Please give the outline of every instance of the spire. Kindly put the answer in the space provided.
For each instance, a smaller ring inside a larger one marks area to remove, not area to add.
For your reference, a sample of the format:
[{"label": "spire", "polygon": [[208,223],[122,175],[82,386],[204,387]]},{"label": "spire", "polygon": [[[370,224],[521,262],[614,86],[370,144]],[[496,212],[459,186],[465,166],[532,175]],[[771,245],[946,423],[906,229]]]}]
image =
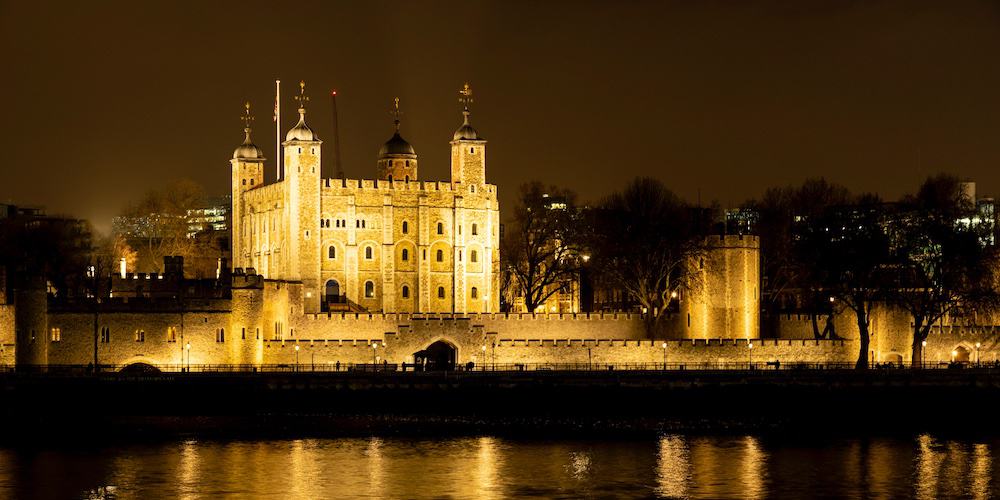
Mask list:
[{"label": "spire", "polygon": [[398,135],[400,126],[400,122],[399,115],[400,117],[399,104],[399,98],[395,96],[394,101],[394,112],[393,110],[395,130]]},{"label": "spire", "polygon": [[463,113],[464,119],[464,125],[469,125],[469,119],[470,111],[469,106],[473,101],[472,95],[472,91],[470,85],[466,82],[463,87],[463,89],[459,91],[460,95],[459,102],[464,105]]},{"label": "spire", "polygon": [[243,104],[245,109],[244,114],[240,119],[244,122],[244,126],[245,138],[243,144],[252,144],[251,138],[250,136],[252,128],[252,122],[254,121],[254,117],[251,113],[251,105],[249,101],[247,101]]},{"label": "spire", "polygon": [[484,140],[478,134],[476,130],[470,124],[470,113],[469,105],[473,102],[471,86],[466,82],[463,87],[459,92],[460,95],[459,102],[463,104],[463,113],[464,121],[462,126],[454,133],[453,140]]},{"label": "spire", "polygon": [[234,151],[233,158],[246,160],[251,159],[264,159],[263,154],[259,148],[252,143],[251,136],[252,124],[254,117],[251,113],[251,106],[249,101],[244,102],[244,112],[240,119],[244,122],[244,127],[245,137],[243,143]]},{"label": "spire", "polygon": [[304,81],[300,81],[300,94],[294,97],[299,104],[298,111],[299,115],[299,121],[286,135],[286,140],[296,140],[313,141],[318,139],[312,130],[305,124],[305,113],[306,115],[305,103],[309,101],[309,97],[305,95],[304,89],[305,85]]},{"label": "spire", "polygon": [[304,89],[305,85],[304,81],[300,81],[300,95],[294,97],[299,103],[298,111],[300,115],[305,115],[305,103],[309,101],[309,97],[305,95]]}]

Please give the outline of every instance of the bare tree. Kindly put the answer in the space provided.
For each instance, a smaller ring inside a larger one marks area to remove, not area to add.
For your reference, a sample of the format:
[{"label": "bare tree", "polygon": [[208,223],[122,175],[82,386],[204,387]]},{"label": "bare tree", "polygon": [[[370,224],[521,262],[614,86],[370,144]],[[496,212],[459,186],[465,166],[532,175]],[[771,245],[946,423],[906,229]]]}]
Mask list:
[{"label": "bare tree", "polygon": [[911,364],[918,367],[922,359],[923,343],[927,338],[934,323],[950,315],[957,316],[985,305],[996,306],[995,288],[997,262],[995,249],[985,243],[992,228],[985,224],[974,224],[975,208],[974,201],[966,197],[957,178],[945,175],[939,175],[926,180],[916,195],[904,198],[894,228],[900,272],[895,301],[912,315],[913,325]]},{"label": "bare tree", "polygon": [[197,257],[209,253],[210,249],[204,248],[200,241],[189,236],[188,213],[202,204],[204,200],[204,192],[201,186],[191,180],[181,179],[170,183],[161,189],[150,190],[139,202],[128,207],[122,214],[124,220],[128,221],[127,243],[136,251],[137,257],[136,261],[137,269],[153,272],[163,272],[163,256],[183,256],[186,262],[193,262]]},{"label": "bare tree", "polygon": [[564,283],[570,282],[576,277],[580,262],[579,216],[575,204],[575,195],[570,191],[551,186],[547,188],[537,181],[521,185],[521,192],[512,220],[505,228],[502,251],[506,263],[503,281],[507,295],[523,297],[526,310],[532,312],[561,290]]},{"label": "bare tree", "polygon": [[623,290],[644,309],[648,333],[652,334],[656,332],[670,302],[670,293],[693,281],[689,275],[691,261],[700,257],[704,251],[704,238],[698,221],[702,219],[701,214],[670,191],[658,179],[638,178],[630,183],[624,190],[607,197],[593,215],[591,242],[594,266],[605,280]]}]

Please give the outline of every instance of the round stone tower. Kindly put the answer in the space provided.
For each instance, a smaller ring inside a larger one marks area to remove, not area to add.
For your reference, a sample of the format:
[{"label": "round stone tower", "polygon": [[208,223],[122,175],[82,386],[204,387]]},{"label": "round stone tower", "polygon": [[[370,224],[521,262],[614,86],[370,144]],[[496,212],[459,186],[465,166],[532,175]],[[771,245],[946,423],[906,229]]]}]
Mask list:
[{"label": "round stone tower", "polygon": [[417,156],[413,147],[400,135],[399,104],[399,99],[395,98],[394,102],[395,108],[394,112],[395,116],[395,131],[393,135],[379,150],[377,165],[377,175],[379,180],[396,181],[417,181]]},{"label": "round stone tower", "polygon": [[44,279],[40,278],[26,278],[16,285],[14,292],[15,320],[15,362],[17,367],[43,366],[48,364],[48,350],[50,341],[48,334],[47,298]]}]

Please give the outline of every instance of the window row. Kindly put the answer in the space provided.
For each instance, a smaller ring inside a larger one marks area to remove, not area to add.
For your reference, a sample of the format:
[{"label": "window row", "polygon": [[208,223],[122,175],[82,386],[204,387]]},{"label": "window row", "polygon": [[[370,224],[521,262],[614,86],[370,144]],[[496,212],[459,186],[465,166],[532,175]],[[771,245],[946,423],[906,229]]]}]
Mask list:
[{"label": "window row", "polygon": [[[364,288],[364,293],[366,298],[374,298],[375,294],[375,286],[373,281],[366,281]],[[410,289],[408,285],[402,285],[401,290],[401,298],[410,298]],[[446,298],[446,291],[444,287],[437,287],[437,296],[440,300]],[[479,299],[478,288],[476,287],[471,287],[470,292],[470,298],[475,299]]]},{"label": "window row", "polygon": [[[367,260],[374,260],[374,249],[370,246],[366,246],[364,249],[364,258]],[[327,258],[330,259],[337,259],[337,247],[332,245],[328,247]],[[478,263],[478,250],[471,250],[469,254],[470,262],[474,263]],[[400,253],[400,257],[402,261],[409,261],[409,248],[403,248]],[[444,252],[442,249],[438,249],[435,256],[437,262],[444,262]],[[462,261],[462,251],[459,251],[459,261]]]}]

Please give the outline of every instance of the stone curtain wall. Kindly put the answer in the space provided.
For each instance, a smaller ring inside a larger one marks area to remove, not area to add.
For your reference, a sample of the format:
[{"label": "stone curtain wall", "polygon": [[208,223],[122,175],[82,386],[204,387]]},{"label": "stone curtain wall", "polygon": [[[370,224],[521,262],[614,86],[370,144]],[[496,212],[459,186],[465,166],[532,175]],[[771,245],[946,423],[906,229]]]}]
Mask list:
[{"label": "stone curtain wall", "polygon": [[0,303],[0,368],[13,365],[15,361],[15,339],[14,306],[11,304],[4,304]]}]

